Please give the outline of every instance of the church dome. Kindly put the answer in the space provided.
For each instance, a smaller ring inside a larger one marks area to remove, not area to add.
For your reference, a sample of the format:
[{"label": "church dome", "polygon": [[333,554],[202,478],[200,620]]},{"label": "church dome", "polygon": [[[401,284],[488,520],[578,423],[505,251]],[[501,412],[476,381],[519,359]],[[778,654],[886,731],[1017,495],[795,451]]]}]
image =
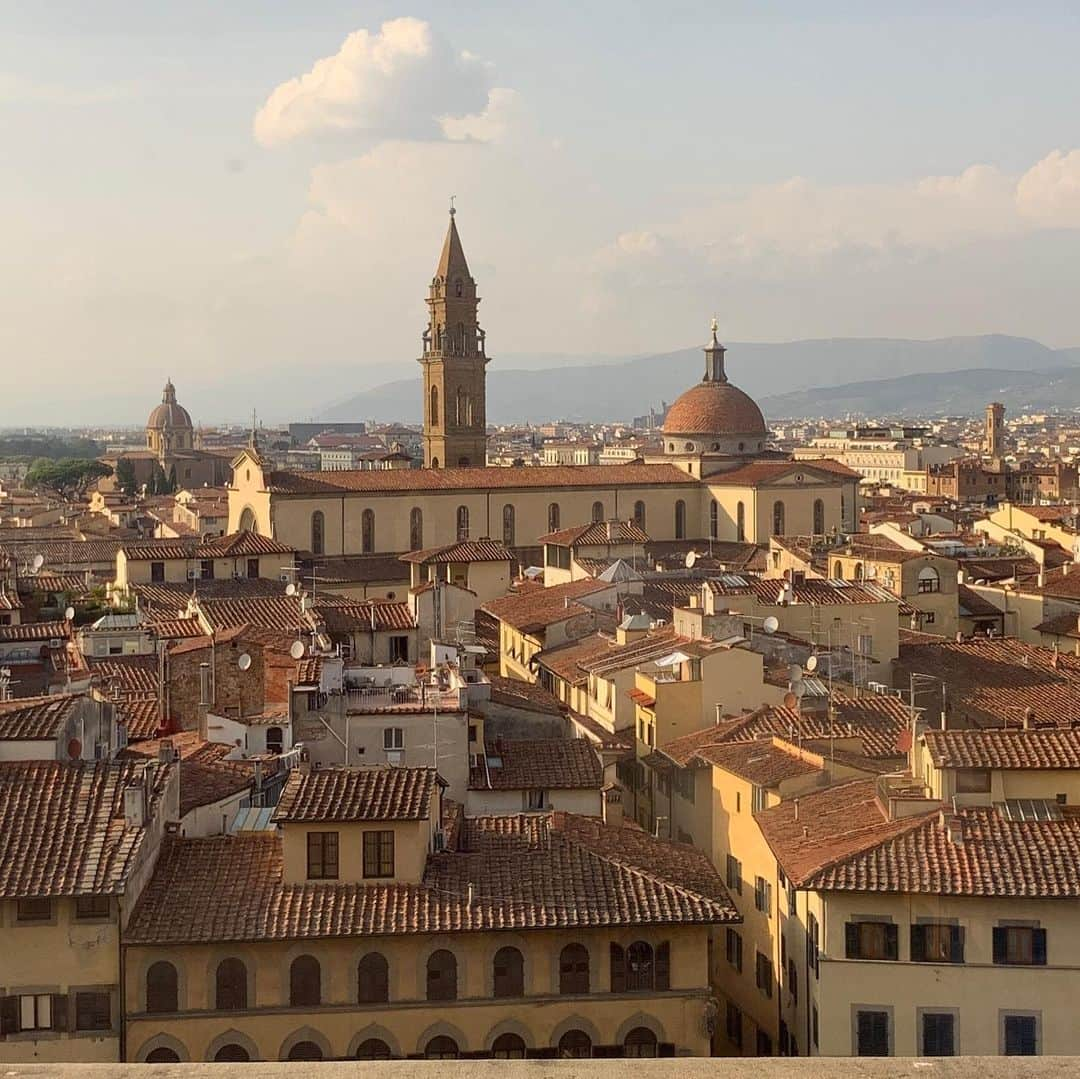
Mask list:
[{"label": "church dome", "polygon": [[175,389],[170,379],[164,387],[162,401],[150,414],[146,426],[148,430],[179,429],[189,429],[193,427],[189,412],[177,403]]},{"label": "church dome", "polygon": [[728,382],[703,381],[682,394],[669,408],[664,424],[664,435],[712,435],[725,438],[737,435],[759,438],[766,437],[767,431],[762,412],[750,396]]}]

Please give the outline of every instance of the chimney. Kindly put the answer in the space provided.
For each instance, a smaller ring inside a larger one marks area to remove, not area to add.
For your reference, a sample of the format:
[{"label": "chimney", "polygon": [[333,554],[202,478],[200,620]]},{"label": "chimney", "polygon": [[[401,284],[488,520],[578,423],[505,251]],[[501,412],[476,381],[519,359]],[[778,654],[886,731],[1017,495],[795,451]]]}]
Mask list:
[{"label": "chimney", "polygon": [[800,819],[799,814],[799,800],[797,797],[793,799],[794,821],[795,819],[796,823]]},{"label": "chimney", "polygon": [[963,819],[959,815],[942,810],[940,814],[940,821],[942,826],[946,829],[949,841],[953,846],[962,846],[964,842],[964,836]]},{"label": "chimney", "polygon": [[124,788],[124,820],[126,828],[143,828],[145,821],[145,793],[142,783],[134,783]]},{"label": "chimney", "polygon": [[615,827],[621,827],[623,823],[623,809],[621,788],[614,784],[607,784],[602,791],[603,803],[602,807],[604,824]]},{"label": "chimney", "polygon": [[1029,730],[1033,728],[1035,715],[1033,708],[1029,707],[1025,709],[1023,720],[1023,730]]},{"label": "chimney", "polygon": [[608,542],[612,542],[616,539],[615,530],[615,522],[609,519],[606,523],[606,537]]},{"label": "chimney", "polygon": [[1037,584],[1039,588],[1045,587],[1045,570],[1043,565],[1040,565],[1037,578]]},{"label": "chimney", "polygon": [[171,740],[165,739],[159,741],[157,758],[160,763],[165,764],[172,763],[174,759],[174,745]]}]

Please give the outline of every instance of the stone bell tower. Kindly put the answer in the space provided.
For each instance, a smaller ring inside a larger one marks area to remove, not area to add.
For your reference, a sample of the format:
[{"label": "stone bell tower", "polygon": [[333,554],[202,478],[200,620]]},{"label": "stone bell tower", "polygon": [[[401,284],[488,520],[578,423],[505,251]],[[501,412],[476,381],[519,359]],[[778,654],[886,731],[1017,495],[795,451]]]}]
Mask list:
[{"label": "stone bell tower", "polygon": [[424,412],[423,443],[425,468],[483,467],[486,463],[486,373],[485,334],[478,324],[478,303],[475,282],[470,274],[456,226],[455,211],[451,205],[449,225],[436,272],[428,290],[429,323],[423,335],[423,348]]}]

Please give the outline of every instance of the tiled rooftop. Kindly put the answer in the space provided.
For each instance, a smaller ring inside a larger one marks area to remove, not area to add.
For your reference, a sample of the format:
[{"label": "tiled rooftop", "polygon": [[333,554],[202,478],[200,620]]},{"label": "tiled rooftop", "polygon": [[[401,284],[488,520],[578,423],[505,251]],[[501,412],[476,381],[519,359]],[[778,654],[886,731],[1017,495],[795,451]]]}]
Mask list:
[{"label": "tiled rooftop", "polygon": [[307,772],[297,769],[290,774],[274,815],[274,820],[279,823],[334,821],[343,823],[382,820],[420,820],[428,818],[432,810],[432,795],[441,781],[433,768],[366,767],[362,768],[323,768]]},{"label": "tiled rooftop", "polygon": [[603,783],[603,773],[599,759],[591,744],[583,739],[547,739],[543,740],[501,740],[486,746],[486,766],[471,766],[469,774],[469,788],[479,790],[505,790],[600,789]]},{"label": "tiled rooftop", "polygon": [[56,739],[73,713],[78,707],[81,698],[76,695],[58,695],[19,699],[14,701],[0,702],[0,741],[51,741]]},{"label": "tiled rooftop", "polygon": [[923,736],[935,766],[947,768],[1012,769],[1080,769],[1080,729],[1064,728],[1012,729],[944,730],[928,729]]},{"label": "tiled rooftop", "polygon": [[560,622],[564,622],[577,615],[590,613],[591,607],[574,601],[581,597],[613,588],[607,582],[585,579],[548,588],[528,589],[491,600],[482,607],[485,612],[523,632],[532,632]]}]

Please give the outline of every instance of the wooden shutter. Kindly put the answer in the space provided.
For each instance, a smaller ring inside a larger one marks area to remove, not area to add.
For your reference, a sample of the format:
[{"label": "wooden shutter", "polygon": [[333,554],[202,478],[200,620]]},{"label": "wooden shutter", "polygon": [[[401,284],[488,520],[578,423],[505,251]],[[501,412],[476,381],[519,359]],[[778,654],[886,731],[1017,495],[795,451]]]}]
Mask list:
[{"label": "wooden shutter", "polygon": [[965,944],[964,929],[962,926],[951,926],[950,953],[950,960],[954,963],[964,963],[964,942]]},{"label": "wooden shutter", "polygon": [[846,958],[859,958],[859,924],[854,922],[848,922],[845,926],[845,952]]},{"label": "wooden shutter", "polygon": [[612,993],[626,992],[626,972],[625,955],[621,946],[613,943],[610,947],[610,980]]},{"label": "wooden shutter", "polygon": [[659,991],[670,990],[670,946],[668,942],[663,942],[657,947],[655,955],[655,989]]},{"label": "wooden shutter", "polygon": [[51,1004],[52,1024],[52,1029],[56,1031],[67,1031],[69,1023],[69,999],[67,995],[56,994],[52,996]]},{"label": "wooden shutter", "polygon": [[910,928],[910,958],[913,963],[925,960],[925,926],[918,924],[912,924]]},{"label": "wooden shutter", "polygon": [[17,996],[0,997],[0,1036],[17,1033],[19,1028],[19,1001]]},{"label": "wooden shutter", "polygon": [[1007,955],[1007,930],[1003,927],[993,927],[993,962],[997,964],[1005,963]]},{"label": "wooden shutter", "polygon": [[898,926],[895,924],[886,924],[885,929],[886,958],[892,960],[898,960]]},{"label": "wooden shutter", "polygon": [[1046,965],[1047,961],[1047,932],[1045,928],[1032,929],[1032,963],[1035,965]]}]

